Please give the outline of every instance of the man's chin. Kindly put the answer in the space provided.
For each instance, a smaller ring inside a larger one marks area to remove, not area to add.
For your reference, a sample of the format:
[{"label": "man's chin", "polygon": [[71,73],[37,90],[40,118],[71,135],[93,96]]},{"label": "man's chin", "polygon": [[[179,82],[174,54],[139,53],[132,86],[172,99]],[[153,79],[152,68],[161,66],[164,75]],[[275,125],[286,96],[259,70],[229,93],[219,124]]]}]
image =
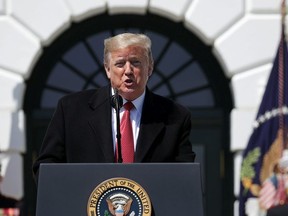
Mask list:
[{"label": "man's chin", "polygon": [[133,89],[126,89],[123,91],[119,91],[119,93],[124,99],[129,100],[130,100],[130,101],[135,99],[139,97],[141,94],[137,95],[139,94]]}]

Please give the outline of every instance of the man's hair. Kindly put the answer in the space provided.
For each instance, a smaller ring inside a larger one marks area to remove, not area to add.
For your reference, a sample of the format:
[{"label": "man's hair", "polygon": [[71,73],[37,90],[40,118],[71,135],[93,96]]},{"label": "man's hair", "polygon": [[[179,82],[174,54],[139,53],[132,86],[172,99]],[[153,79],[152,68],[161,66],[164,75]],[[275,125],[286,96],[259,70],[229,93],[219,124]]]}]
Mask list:
[{"label": "man's hair", "polygon": [[151,48],[151,41],[149,37],[143,34],[125,33],[123,33],[118,35],[108,38],[104,40],[104,64],[108,64],[110,57],[111,52],[124,48],[131,46],[138,46],[143,47],[146,51],[146,57],[150,65],[153,66],[153,58]]}]

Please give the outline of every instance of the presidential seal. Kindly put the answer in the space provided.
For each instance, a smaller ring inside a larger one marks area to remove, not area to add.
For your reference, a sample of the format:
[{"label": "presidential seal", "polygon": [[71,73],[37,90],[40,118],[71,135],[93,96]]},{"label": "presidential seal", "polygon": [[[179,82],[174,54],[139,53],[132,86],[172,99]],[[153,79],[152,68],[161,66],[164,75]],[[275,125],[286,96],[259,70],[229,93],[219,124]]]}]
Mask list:
[{"label": "presidential seal", "polygon": [[126,178],[111,178],[101,183],[94,189],[89,198],[87,206],[87,215],[90,216],[151,216],[152,208],[149,196],[143,188],[136,182]]}]

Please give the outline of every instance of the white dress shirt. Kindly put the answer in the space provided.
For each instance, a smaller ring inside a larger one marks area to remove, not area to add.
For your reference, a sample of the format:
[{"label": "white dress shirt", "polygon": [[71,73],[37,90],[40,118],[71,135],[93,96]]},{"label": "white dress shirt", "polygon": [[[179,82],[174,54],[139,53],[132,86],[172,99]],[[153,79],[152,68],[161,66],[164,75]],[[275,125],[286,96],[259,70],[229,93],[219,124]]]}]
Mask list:
[{"label": "white dress shirt", "polygon": [[[141,117],[142,115],[142,111],[145,95],[146,92],[144,91],[142,95],[136,99],[130,102],[132,102],[134,106],[134,107],[130,112],[130,117],[132,125],[133,133],[134,147],[134,151],[136,150],[136,146],[139,133]],[[117,139],[116,137],[117,131],[116,112],[116,111],[112,106],[112,131],[114,147],[114,152],[116,148]],[[123,106],[122,106],[120,110],[120,123],[125,110]],[[128,101],[123,98],[123,105]],[[114,93],[114,91],[112,87],[112,96]]]}]

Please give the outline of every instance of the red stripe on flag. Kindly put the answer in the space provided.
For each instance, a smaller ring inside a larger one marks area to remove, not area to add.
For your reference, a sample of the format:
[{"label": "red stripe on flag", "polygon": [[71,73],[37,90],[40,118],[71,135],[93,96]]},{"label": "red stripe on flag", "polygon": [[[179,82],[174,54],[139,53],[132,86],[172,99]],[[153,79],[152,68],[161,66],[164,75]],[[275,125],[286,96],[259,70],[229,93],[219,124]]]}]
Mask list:
[{"label": "red stripe on flag", "polygon": [[272,182],[269,180],[268,180],[264,182],[259,194],[259,203],[261,208],[265,209],[269,209],[274,204],[275,200],[276,193],[276,189]]}]

